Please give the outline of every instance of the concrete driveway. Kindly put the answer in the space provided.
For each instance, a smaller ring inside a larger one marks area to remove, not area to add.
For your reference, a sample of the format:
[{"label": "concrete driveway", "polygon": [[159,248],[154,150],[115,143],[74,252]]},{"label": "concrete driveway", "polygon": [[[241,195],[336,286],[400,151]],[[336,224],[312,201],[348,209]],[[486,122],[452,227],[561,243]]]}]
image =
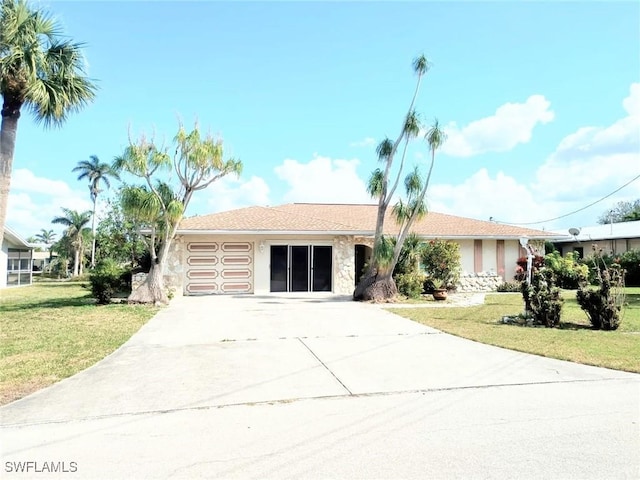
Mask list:
[{"label": "concrete driveway", "polygon": [[[0,408],[3,475],[19,478],[47,478],[45,462],[57,462],[58,468],[75,466],[74,478],[640,478],[640,376],[517,353],[453,337],[386,312],[378,306],[359,304],[329,296],[291,296],[190,297],[177,299],[140,330],[125,346],[97,365],[34,395]],[[32,461],[29,473],[14,473],[20,462]]]}]

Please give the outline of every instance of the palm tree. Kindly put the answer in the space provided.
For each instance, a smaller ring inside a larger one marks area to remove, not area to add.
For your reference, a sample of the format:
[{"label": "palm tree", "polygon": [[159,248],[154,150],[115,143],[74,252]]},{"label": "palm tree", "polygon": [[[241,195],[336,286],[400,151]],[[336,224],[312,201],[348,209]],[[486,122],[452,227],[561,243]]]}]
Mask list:
[{"label": "palm tree", "polygon": [[92,238],[91,261],[91,268],[95,267],[96,226],[96,213],[97,199],[99,194],[102,190],[100,189],[101,183],[105,184],[107,188],[110,188],[110,182],[109,177],[116,179],[120,178],[108,163],[101,163],[99,159],[96,155],[91,155],[89,161],[85,160],[78,162],[78,164],[72,171],[74,172],[79,171],[78,180],[89,179],[89,184],[90,196],[93,203],[92,225],[91,228]]},{"label": "palm tree", "polygon": [[92,215],[91,211],[79,212],[65,208],[62,208],[64,216],[55,217],[52,221],[52,223],[66,226],[65,236],[69,237],[74,253],[74,277],[82,273],[82,260],[84,244],[84,235],[88,230],[87,226]]},{"label": "palm tree", "polygon": [[27,106],[38,122],[42,122],[45,126],[60,125],[66,120],[69,114],[82,108],[95,97],[96,85],[84,74],[85,64],[82,52],[83,45],[60,37],[61,27],[46,11],[30,8],[26,0],[2,0],[0,4],[0,92],[3,98],[0,131],[0,244],[3,238],[18,122],[23,106]]},{"label": "palm tree", "polygon": [[42,243],[47,245],[49,252],[49,264],[52,259],[52,246],[56,240],[56,233],[52,230],[41,229],[40,233],[36,234],[35,237],[38,242]]}]

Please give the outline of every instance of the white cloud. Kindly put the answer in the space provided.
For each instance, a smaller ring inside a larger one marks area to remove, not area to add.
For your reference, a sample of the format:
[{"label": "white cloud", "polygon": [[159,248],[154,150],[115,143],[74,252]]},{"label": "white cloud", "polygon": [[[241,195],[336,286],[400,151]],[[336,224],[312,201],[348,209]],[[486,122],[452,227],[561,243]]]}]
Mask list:
[{"label": "white cloud", "polygon": [[235,177],[228,176],[216,182],[204,191],[209,194],[207,200],[207,209],[206,213],[212,213],[240,208],[255,205],[269,205],[269,188],[263,178],[257,176],[253,176],[245,181]]},{"label": "white cloud", "polygon": [[[622,103],[627,115],[611,125],[603,127],[584,127],[565,137],[554,151],[537,170],[531,180],[522,182],[500,171],[492,177],[484,167],[458,185],[433,184],[429,192],[429,207],[436,211],[488,220],[490,216],[497,220],[511,223],[544,220],[563,215],[579,209],[605,196],[626,183],[640,173],[640,83],[631,84],[629,95]],[[600,213],[619,201],[640,198],[640,180],[637,180],[613,196],[581,212],[559,220],[532,226],[532,228],[566,231],[569,226],[582,226],[595,224]]]},{"label": "white cloud", "polygon": [[[623,104],[627,116],[606,127],[584,127],[564,138],[536,173],[536,180],[532,187],[537,196],[544,199],[566,196],[578,196],[586,199],[605,195],[640,173],[640,83],[631,84],[629,96],[624,99]],[[622,193],[632,195],[634,191],[640,193],[639,180]]]},{"label": "white cloud", "polygon": [[509,151],[519,144],[530,142],[534,127],[539,124],[546,124],[554,119],[554,112],[549,109],[551,103],[541,95],[533,95],[528,98],[525,103],[508,103],[501,106],[497,109],[494,115],[474,121],[463,127],[459,127],[454,121],[443,127],[448,137],[442,148],[443,153],[457,157],[468,157],[489,152],[500,152]]},{"label": "white cloud", "polygon": [[362,140],[352,142],[348,145],[351,147],[367,147],[375,145],[375,139],[371,137],[367,137]]},{"label": "white cloud", "polygon": [[12,190],[35,193],[62,195],[68,195],[71,191],[70,187],[65,182],[57,180],[53,180],[41,177],[36,177],[33,172],[27,169],[17,169],[12,172],[11,185]]},{"label": "white cloud", "polygon": [[545,211],[540,211],[537,201],[528,187],[520,183],[516,179],[500,171],[493,179],[486,169],[482,168],[464,181],[458,185],[442,184],[435,184],[430,187],[428,197],[428,202],[430,210],[462,216],[487,220],[492,216],[497,220],[513,222],[521,221],[522,222],[545,215]]},{"label": "white cloud", "polygon": [[89,199],[88,190],[74,190],[64,181],[54,180],[36,176],[29,169],[15,169],[12,175],[11,188],[8,201],[7,224],[26,238],[35,234],[42,229],[52,229],[58,232],[62,232],[62,227],[51,223],[53,218],[62,214],[61,208],[64,207],[79,211],[92,210],[92,204]]},{"label": "white cloud", "polygon": [[371,199],[366,190],[365,182],[358,176],[356,169],[360,162],[358,159],[345,160],[341,159],[335,159],[314,155],[313,159],[307,163],[301,163],[295,160],[287,159],[274,169],[276,175],[288,185],[288,190],[283,197],[284,202],[314,202],[337,203],[370,203]]}]

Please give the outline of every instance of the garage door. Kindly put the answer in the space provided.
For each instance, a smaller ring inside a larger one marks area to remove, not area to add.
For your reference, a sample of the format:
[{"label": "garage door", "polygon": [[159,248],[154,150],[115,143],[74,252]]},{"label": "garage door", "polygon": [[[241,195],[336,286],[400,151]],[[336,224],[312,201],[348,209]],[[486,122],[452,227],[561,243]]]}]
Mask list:
[{"label": "garage door", "polygon": [[229,242],[223,241],[213,242],[191,242],[187,244],[187,261],[185,294],[216,294],[253,293],[253,244],[249,242]]}]

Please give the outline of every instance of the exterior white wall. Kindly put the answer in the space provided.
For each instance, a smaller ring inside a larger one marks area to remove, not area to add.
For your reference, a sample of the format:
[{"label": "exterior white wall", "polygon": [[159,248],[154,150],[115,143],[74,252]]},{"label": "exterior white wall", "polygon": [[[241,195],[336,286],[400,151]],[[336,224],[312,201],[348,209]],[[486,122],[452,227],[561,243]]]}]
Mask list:
[{"label": "exterior white wall", "polygon": [[7,279],[8,250],[9,247],[7,242],[3,239],[2,245],[0,251],[0,288],[6,287]]},{"label": "exterior white wall", "polygon": [[457,242],[460,246],[461,262],[462,273],[474,273],[474,240],[458,240]]},{"label": "exterior white wall", "polygon": [[504,277],[506,281],[511,281],[514,279],[517,261],[520,256],[520,247],[519,240],[505,240],[505,268]]},{"label": "exterior white wall", "polygon": [[482,268],[483,272],[487,272],[497,274],[497,267],[496,248],[497,242],[493,239],[483,239],[482,244],[482,255],[483,259]]}]

